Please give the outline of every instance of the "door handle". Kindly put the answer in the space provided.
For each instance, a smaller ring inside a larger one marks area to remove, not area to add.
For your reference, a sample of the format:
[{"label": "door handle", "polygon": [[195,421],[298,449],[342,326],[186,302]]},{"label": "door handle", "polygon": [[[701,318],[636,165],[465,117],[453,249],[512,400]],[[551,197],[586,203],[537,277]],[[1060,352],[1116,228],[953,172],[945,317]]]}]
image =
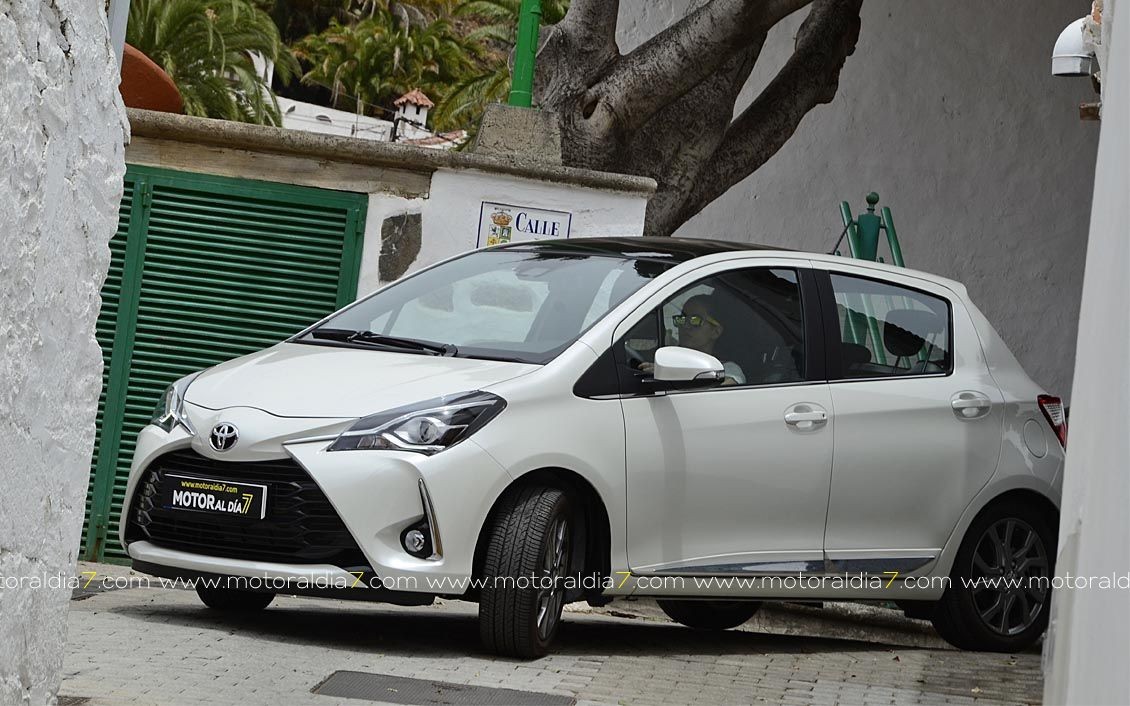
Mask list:
[{"label": "door handle", "polygon": [[975,391],[962,391],[955,394],[951,399],[951,407],[958,418],[964,420],[977,419],[988,415],[992,407],[992,402],[985,394]]},{"label": "door handle", "polygon": [[784,421],[787,425],[801,431],[811,430],[826,424],[828,416],[826,411],[813,404],[796,404],[784,413]]},{"label": "door handle", "polygon": [[803,422],[811,422],[826,421],[827,417],[826,413],[821,411],[816,411],[812,412],[790,412],[785,415],[785,420],[787,424],[794,425]]}]

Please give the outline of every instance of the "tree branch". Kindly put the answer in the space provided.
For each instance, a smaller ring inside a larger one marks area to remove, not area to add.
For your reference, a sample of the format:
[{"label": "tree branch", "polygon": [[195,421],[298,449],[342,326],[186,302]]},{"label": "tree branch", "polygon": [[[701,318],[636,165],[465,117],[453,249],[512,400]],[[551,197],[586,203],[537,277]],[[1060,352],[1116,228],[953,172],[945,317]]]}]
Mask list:
[{"label": "tree branch", "polygon": [[626,133],[637,129],[660,110],[671,104],[718,70],[738,51],[790,13],[812,2],[807,0],[713,0],[706,5],[691,13],[618,61],[601,81],[592,88],[586,102],[588,116],[597,122],[597,129],[607,133]]},{"label": "tree branch", "polygon": [[658,113],[633,135],[626,160],[621,162],[623,172],[652,176],[660,185],[648,205],[645,234],[653,234],[656,225],[666,222],[681,208],[684,198],[693,188],[702,164],[711,159],[733,118],[736,101],[758,58],[767,36],[763,33],[730,59],[721,69],[683,96],[668,108]]},{"label": "tree branch", "polygon": [[616,40],[616,27],[620,0],[573,0],[563,20],[550,27],[543,26],[539,40],[538,60],[534,84],[535,103],[540,106],[554,105],[562,120],[570,120],[569,111],[563,109],[565,105],[580,102],[596,76],[602,75],[607,67],[619,59],[620,55]]},{"label": "tree branch", "polygon": [[695,182],[695,187],[687,196],[677,215],[666,223],[666,233],[670,232],[760,167],[779,150],[795,132],[804,116],[818,105],[831,102],[837,92],[840,73],[847,57],[853,53],[858,39],[861,21],[858,14],[863,0],[817,0],[798,32],[794,54],[767,87],[730,126],[711,160],[706,161]]},{"label": "tree branch", "polygon": [[620,0],[573,0],[570,5],[561,25],[578,36],[588,40],[614,46],[619,9]]}]

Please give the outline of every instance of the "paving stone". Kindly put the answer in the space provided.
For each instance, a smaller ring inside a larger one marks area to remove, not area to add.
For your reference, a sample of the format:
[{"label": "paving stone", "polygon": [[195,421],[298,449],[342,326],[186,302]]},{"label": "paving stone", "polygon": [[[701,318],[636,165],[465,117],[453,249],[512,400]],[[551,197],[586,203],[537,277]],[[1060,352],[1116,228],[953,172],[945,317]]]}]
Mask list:
[{"label": "paving stone", "polygon": [[252,615],[220,615],[204,609],[189,590],[133,588],[103,592],[71,603],[68,643],[61,694],[92,697],[92,704],[130,702],[160,704],[359,703],[314,696],[310,690],[337,669],[576,696],[579,704],[742,703],[835,704],[1034,704],[1042,698],[1039,654],[990,655],[867,642],[864,636],[842,639],[774,633],[767,617],[753,630],[699,634],[658,619],[627,620],[591,612],[570,611],[556,652],[535,662],[517,662],[488,655],[479,647],[474,605],[444,600],[434,606],[411,608],[281,597],[267,611]]}]

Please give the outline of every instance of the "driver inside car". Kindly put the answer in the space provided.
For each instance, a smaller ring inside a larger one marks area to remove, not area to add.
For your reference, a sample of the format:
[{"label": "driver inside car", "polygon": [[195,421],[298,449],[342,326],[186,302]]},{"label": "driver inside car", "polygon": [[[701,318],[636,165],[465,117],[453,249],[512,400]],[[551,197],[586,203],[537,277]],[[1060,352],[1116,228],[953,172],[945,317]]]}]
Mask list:
[{"label": "driver inside car", "polygon": [[[678,333],[678,345],[715,356],[715,345],[726,329],[714,312],[718,309],[709,294],[701,294],[692,297],[683,304],[681,312],[671,317]],[[723,361],[725,377],[721,385],[739,385],[747,383],[741,367],[737,363],[730,361]],[[644,362],[639,365],[640,370],[649,373],[654,370],[654,363]]]}]

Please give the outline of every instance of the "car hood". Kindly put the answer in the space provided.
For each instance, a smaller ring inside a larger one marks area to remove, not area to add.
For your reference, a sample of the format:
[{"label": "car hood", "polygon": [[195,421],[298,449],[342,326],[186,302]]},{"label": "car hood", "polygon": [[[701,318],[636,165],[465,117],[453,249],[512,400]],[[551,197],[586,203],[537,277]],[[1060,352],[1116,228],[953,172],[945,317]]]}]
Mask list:
[{"label": "car hood", "polygon": [[188,402],[212,410],[234,407],[252,407],[283,417],[360,417],[397,407],[451,394],[477,390],[534,371],[541,365],[290,343],[283,343],[269,349],[223,363],[200,374],[188,387],[185,398]]}]

